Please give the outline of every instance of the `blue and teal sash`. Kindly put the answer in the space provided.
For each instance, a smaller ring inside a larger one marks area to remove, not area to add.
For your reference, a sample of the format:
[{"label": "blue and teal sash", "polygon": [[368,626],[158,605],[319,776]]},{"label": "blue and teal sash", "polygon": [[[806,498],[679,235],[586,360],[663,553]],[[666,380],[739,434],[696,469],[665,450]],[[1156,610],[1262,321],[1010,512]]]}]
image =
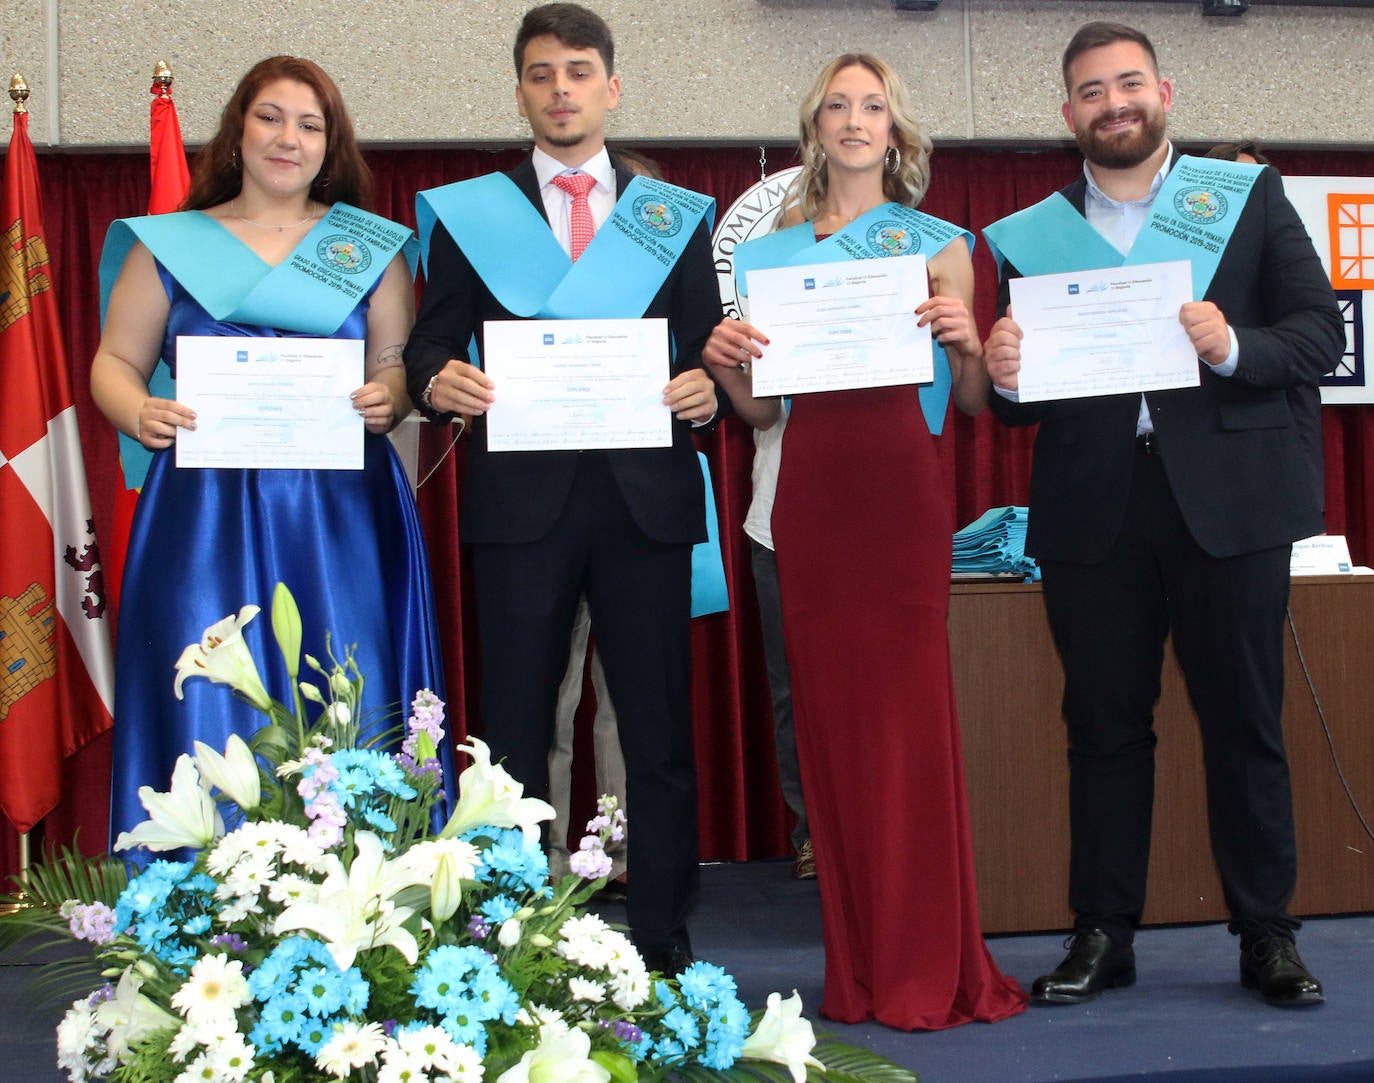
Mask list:
[{"label": "blue and teal sash", "polygon": [[[742,296],[747,293],[746,271],[759,269],[917,254],[935,255],[956,238],[963,238],[971,254],[976,240],[970,232],[912,208],[888,202],[864,214],[842,230],[818,243],[811,223],[804,223],[741,243],[734,251],[734,272]],[[921,408],[931,434],[941,434],[951,389],[951,372],[947,356],[939,343],[932,341],[934,356],[934,381],[919,388]]]},{"label": "blue and teal sash", "polygon": [[1126,258],[1104,239],[1060,193],[989,226],[983,231],[1000,269],[1009,261],[1022,275],[1032,276],[1187,259],[1192,263],[1194,300],[1203,299],[1254,185],[1264,167],[1182,155],[1168,175],[1154,201],[1151,214]]},{"label": "blue and teal sash", "polygon": [[[214,319],[325,337],[333,334],[373,287],[397,253],[404,253],[413,275],[419,248],[409,228],[343,203],[333,205],[281,264],[269,266],[213,218],[197,211],[118,220],[108,230],[100,264],[101,316],[103,322],[111,291],[132,245],[140,241]],[[127,488],[141,488],[152,454],[134,439],[120,434],[120,449]],[[155,397],[175,399],[175,382],[166,363],[158,365],[148,386]]]},{"label": "blue and teal sash", "polygon": [[419,193],[416,206],[423,260],[428,267],[429,247],[435,223],[441,221],[493,295],[513,315],[523,318],[636,318],[643,315],[702,220],[714,224],[714,199],[663,182],[636,176],[619,198],[611,215],[575,264],[565,253],[539,211],[506,174],[495,173]]},{"label": "blue and teal sash", "polygon": [[693,545],[691,556],[691,618],[729,610],[729,600],[721,549],[718,517],[711,476],[706,456],[698,450],[697,456],[704,483],[707,540]]}]

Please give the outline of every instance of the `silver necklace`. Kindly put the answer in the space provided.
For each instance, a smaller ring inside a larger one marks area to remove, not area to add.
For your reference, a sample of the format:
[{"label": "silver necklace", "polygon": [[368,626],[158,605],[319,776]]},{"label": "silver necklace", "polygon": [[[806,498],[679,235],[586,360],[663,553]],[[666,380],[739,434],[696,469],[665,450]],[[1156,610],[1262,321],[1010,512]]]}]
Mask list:
[{"label": "silver necklace", "polygon": [[[232,216],[237,220],[256,228],[272,230],[281,233],[288,229],[294,229],[319,217],[313,212],[293,223],[281,224],[261,223],[236,213]],[[236,198],[230,205],[236,209],[237,205]]]}]

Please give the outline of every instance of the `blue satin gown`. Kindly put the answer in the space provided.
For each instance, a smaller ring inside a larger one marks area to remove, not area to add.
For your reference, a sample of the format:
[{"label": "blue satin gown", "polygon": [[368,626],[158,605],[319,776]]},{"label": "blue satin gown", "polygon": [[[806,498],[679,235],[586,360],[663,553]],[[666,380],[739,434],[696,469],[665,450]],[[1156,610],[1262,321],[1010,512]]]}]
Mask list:
[{"label": "blue satin gown", "polygon": [[[221,752],[231,732],[248,738],[266,719],[223,686],[194,678],[183,683],[184,701],[173,696],[175,663],[187,644],[199,641],[205,628],[251,602],[262,609],[244,633],[270,695],[290,704],[291,686],[269,623],[272,592],[278,580],[288,585],[301,609],[304,650],[328,666],[325,633],[330,633],[336,658],[352,643],[364,683],[363,716],[385,726],[401,722],[417,689],[427,687],[444,696],[441,656],[429,569],[417,511],[403,467],[386,437],[366,434],[363,470],[177,469],[173,449],[155,453],[133,520],[119,616],[110,839],[147,818],[136,793],[142,784],[167,791],[175,761],[198,738]],[[172,304],[162,352],[175,368],[177,335],[297,337],[272,328],[216,321],[160,264],[159,272]],[[364,338],[367,310],[365,298],[332,337]],[[446,740],[443,759],[445,780],[453,783],[452,753]]]}]

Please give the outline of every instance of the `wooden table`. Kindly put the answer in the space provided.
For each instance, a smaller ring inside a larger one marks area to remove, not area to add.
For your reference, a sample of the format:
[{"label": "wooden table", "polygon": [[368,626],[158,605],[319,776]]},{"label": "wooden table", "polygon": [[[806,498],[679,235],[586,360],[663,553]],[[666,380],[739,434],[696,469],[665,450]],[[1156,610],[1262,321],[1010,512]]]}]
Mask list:
[{"label": "wooden table", "polygon": [[[962,730],[983,927],[988,933],[1068,928],[1073,920],[1066,901],[1068,873],[1068,793],[1066,743],[1060,711],[1062,671],[1049,634],[1040,587],[1034,584],[984,582],[952,585],[949,629]],[[1374,911],[1374,846],[1342,785],[1332,750],[1366,819],[1374,820],[1374,697],[1369,693],[1374,664],[1369,645],[1374,627],[1374,577],[1331,576],[1294,580],[1290,606],[1298,640],[1330,732],[1328,737],[1290,634],[1286,645],[1284,726],[1293,782],[1300,876],[1292,908],[1297,915]],[[1208,842],[1200,739],[1172,648],[1167,651],[1161,697],[1156,709],[1156,793],[1146,923],[1224,920],[1228,917]]]}]

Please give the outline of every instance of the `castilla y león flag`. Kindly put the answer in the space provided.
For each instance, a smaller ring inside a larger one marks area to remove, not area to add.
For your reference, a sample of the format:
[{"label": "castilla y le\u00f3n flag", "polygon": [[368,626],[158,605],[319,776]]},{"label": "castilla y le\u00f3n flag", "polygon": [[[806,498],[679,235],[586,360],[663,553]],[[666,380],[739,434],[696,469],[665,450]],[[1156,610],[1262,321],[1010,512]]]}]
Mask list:
[{"label": "castilla y le\u00f3n flag", "polygon": [[27,832],[60,801],[62,759],[111,726],[113,680],[102,573],[92,523],[76,417],[67,372],[42,225],[36,158],[28,134],[28,113],[16,112],[0,199],[0,461],[0,808],[19,832]]}]

